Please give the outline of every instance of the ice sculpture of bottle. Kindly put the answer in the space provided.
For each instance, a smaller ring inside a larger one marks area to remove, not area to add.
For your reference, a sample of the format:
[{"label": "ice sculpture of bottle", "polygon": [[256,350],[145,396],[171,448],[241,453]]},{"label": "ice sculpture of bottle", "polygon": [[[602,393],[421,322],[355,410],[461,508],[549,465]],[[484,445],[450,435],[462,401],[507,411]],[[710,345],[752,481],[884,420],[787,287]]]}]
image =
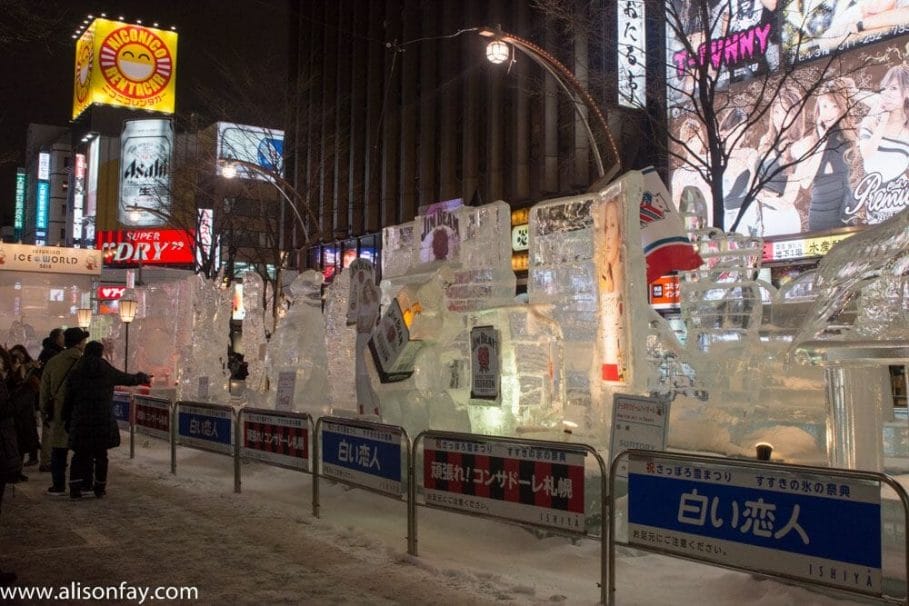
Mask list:
[{"label": "ice sculpture of bottle", "polygon": [[261,393],[265,386],[265,359],[266,351],[265,322],[271,322],[271,311],[263,298],[265,286],[260,275],[253,271],[247,271],[243,276],[243,304],[245,311],[242,329],[242,337],[244,357],[248,373],[245,382],[246,390],[255,393]]}]

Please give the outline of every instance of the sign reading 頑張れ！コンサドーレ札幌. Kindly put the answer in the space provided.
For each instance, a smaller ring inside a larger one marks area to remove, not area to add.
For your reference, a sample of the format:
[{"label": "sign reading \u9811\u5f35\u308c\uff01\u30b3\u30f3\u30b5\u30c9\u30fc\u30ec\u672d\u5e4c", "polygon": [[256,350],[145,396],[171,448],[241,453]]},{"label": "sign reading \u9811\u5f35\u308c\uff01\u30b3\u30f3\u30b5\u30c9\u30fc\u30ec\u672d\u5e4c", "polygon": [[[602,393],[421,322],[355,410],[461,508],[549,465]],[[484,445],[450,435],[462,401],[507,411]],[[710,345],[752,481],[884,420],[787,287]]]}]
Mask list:
[{"label": "sign reading \u9811\u5f35\u308c\uff01\u30b3\u30f3\u30b5\u30c9\u30fc\u30ec\u672d\u5e4c", "polygon": [[24,271],[50,273],[101,275],[101,262],[100,255],[97,250],[0,243],[0,270]]}]

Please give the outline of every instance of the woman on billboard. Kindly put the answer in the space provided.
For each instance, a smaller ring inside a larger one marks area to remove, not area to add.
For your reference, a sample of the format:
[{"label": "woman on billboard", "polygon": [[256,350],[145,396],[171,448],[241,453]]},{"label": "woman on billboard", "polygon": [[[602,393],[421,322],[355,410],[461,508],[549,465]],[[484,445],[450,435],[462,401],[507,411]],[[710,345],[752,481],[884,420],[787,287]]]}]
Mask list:
[{"label": "woman on billboard", "polygon": [[868,224],[879,223],[903,208],[903,204],[880,203],[887,200],[903,201],[902,191],[909,164],[909,66],[901,64],[890,67],[881,80],[880,93],[871,100],[872,108],[861,124],[859,134],[859,147],[861,151],[866,176],[856,188],[856,198],[865,209]]},{"label": "woman on billboard", "polygon": [[814,113],[814,129],[804,139],[793,146],[794,158],[804,158],[796,169],[798,186],[810,190],[810,201],[808,209],[808,231],[820,231],[842,227],[854,221],[853,194],[853,182],[862,172],[860,164],[861,158],[856,142],[854,121],[849,111],[851,99],[855,89],[853,81],[847,78],[837,78],[820,87],[815,100]]},{"label": "woman on billboard", "polygon": [[766,179],[757,200],[762,228],[760,235],[766,236],[801,233],[801,220],[795,206],[795,193],[786,189],[794,171],[793,146],[804,137],[804,117],[801,110],[802,100],[797,90],[790,86],[783,86],[770,105],[768,129],[759,142],[758,147],[759,166],[758,173],[761,179]]}]

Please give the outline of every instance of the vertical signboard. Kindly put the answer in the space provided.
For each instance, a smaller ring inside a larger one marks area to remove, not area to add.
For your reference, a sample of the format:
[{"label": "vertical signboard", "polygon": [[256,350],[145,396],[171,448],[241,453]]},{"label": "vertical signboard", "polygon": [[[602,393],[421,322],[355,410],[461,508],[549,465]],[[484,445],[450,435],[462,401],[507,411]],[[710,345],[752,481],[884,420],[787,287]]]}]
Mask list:
[{"label": "vertical signboard", "polygon": [[45,245],[47,241],[48,220],[49,208],[49,191],[50,189],[48,181],[37,181],[35,226],[36,226],[35,234],[36,238],[35,243],[38,245]]},{"label": "vertical signboard", "polygon": [[645,4],[643,0],[620,0],[617,10],[618,62],[618,100],[620,105],[638,109],[644,108],[646,103],[646,53]]},{"label": "vertical signboard", "polygon": [[601,380],[622,383],[627,381],[629,372],[626,323],[625,262],[625,236],[623,229],[624,202],[620,193],[596,205],[593,211],[594,225],[594,240],[596,271],[599,278],[598,350],[600,356]]},{"label": "vertical signboard", "polygon": [[123,225],[144,227],[159,226],[165,224],[165,216],[171,205],[170,178],[170,167],[172,159],[173,133],[171,120],[158,119],[125,121],[121,137],[120,174],[120,188],[118,220]]},{"label": "vertical signboard", "polygon": [[21,238],[25,223],[25,203],[26,181],[26,173],[24,168],[17,168],[16,179],[15,199],[14,224],[15,236],[17,240]]},{"label": "vertical signboard", "polygon": [[49,181],[50,176],[50,154],[46,152],[39,152],[38,169],[38,180]]},{"label": "vertical signboard", "polygon": [[80,244],[83,236],[83,218],[85,191],[86,161],[85,154],[75,154],[74,179],[73,197],[72,230],[72,236],[74,244]]},{"label": "vertical signboard", "polygon": [[72,107],[72,117],[75,118],[91,105],[97,103],[173,114],[175,108],[177,40],[177,33],[125,22],[99,18],[92,21],[76,42]]},{"label": "vertical signboard", "polygon": [[766,572],[874,595],[881,595],[882,540],[881,535],[881,487],[879,482],[829,474],[812,474],[802,471],[787,471],[785,466],[750,468],[700,460],[688,462],[651,456],[632,455],[629,460],[628,513],[628,535],[630,544],[728,566]]},{"label": "vertical signboard", "polygon": [[398,496],[403,495],[402,470],[402,432],[387,426],[377,426],[372,428],[333,421],[324,421],[320,435],[321,451],[321,471],[322,475]]},{"label": "vertical signboard", "polygon": [[557,528],[572,533],[585,534],[584,464],[586,453],[582,451],[498,442],[488,439],[476,441],[427,436],[425,440],[423,484],[427,506],[465,511]]},{"label": "vertical signboard", "polygon": [[[612,427],[610,445],[610,464],[623,451],[628,449],[665,450],[668,435],[670,402],[662,399],[622,394],[614,394],[613,402]],[[627,478],[627,461],[623,460],[617,470],[617,477]]]}]

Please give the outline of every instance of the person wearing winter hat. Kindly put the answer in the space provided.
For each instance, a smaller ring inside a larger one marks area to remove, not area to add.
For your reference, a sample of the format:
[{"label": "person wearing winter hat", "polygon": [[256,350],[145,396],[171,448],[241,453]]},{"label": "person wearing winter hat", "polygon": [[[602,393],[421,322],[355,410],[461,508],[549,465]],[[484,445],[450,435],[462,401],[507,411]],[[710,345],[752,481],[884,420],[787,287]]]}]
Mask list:
[{"label": "person wearing winter hat", "polygon": [[62,414],[66,391],[66,382],[71,371],[82,355],[85,341],[90,334],[79,327],[69,327],[64,332],[64,344],[66,349],[48,361],[41,378],[39,401],[44,421],[50,425],[52,486],[46,491],[53,496],[62,496],[66,494],[66,473],[68,454],[68,437],[64,424]]},{"label": "person wearing winter hat", "polygon": [[149,383],[150,376],[142,372],[131,374],[120,371],[103,358],[104,347],[99,341],[91,341],[85,346],[83,356],[77,361],[67,382],[62,416],[68,433],[69,447],[74,451],[70,476],[70,498],[81,498],[83,490],[92,490],[97,497],[102,497],[106,492],[108,465],[107,450],[120,445],[120,433],[113,411],[113,392],[116,385],[130,386]]}]

